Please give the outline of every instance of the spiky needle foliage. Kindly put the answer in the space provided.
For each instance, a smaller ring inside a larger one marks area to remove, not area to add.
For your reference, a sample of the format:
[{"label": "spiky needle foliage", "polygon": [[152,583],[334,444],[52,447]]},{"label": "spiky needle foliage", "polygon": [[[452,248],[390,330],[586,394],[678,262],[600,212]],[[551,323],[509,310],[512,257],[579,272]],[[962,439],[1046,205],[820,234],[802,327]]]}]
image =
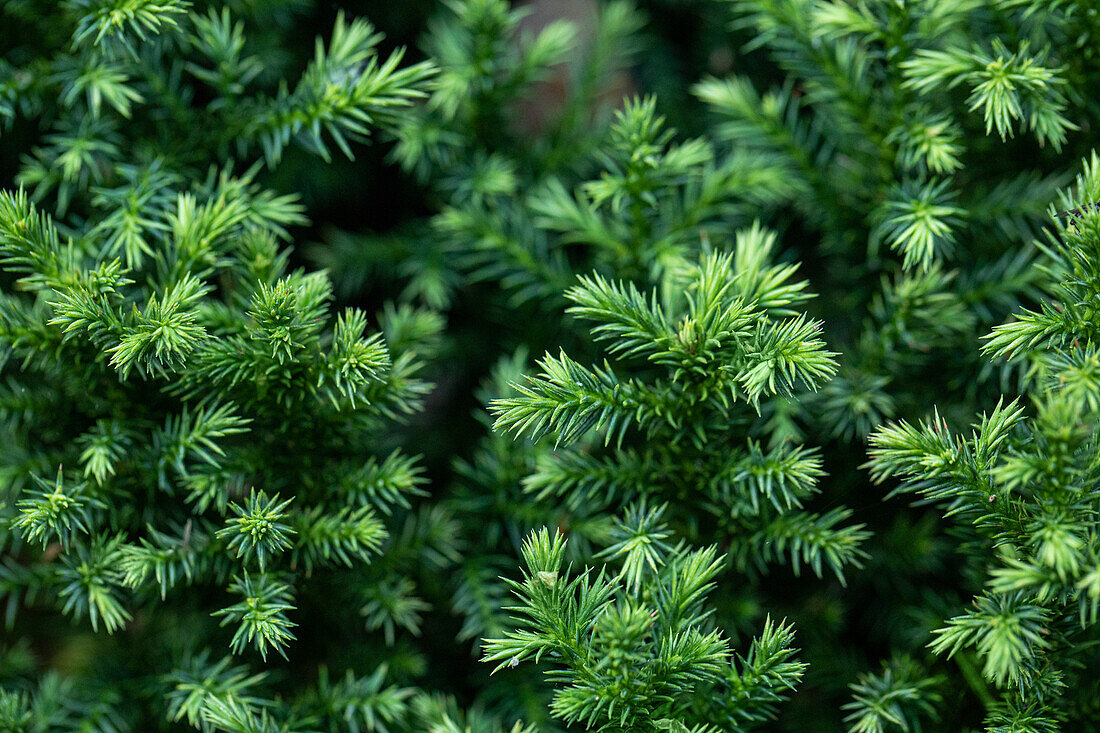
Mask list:
[{"label": "spiky needle foliage", "polygon": [[[573,1],[558,19],[545,2],[319,3],[308,0],[9,0],[0,6],[0,533],[0,590],[8,633],[0,650],[0,729],[392,732],[674,731],[1089,731],[1097,729],[1097,469],[1100,188],[1091,132],[1099,126],[1096,13],[1090,2],[773,0]],[[1086,158],[1075,189],[1057,193]]]},{"label": "spiky needle foliage", "polygon": [[[26,20],[18,2],[3,14],[41,29],[54,46],[14,73],[26,88],[11,116],[42,126],[44,144],[25,157],[16,188],[0,192],[0,261],[6,277],[0,308],[3,381],[0,416],[3,445],[3,533],[8,626],[26,630],[50,624],[125,637],[145,665],[85,677],[83,692],[22,680],[32,697],[4,698],[18,729],[54,729],[85,700],[100,702],[78,714],[95,730],[151,729],[182,719],[204,730],[267,730],[320,720],[287,704],[276,710],[259,686],[267,675],[242,671],[227,653],[266,660],[272,650],[285,658],[302,624],[298,611],[302,589],[329,575],[353,578],[380,554],[389,531],[380,517],[407,504],[422,481],[414,457],[394,451],[393,424],[417,409],[428,385],[419,378],[421,351],[440,324],[436,316],[391,308],[381,323],[357,308],[335,312],[330,280],[289,265],[288,231],[307,222],[296,193],[278,193],[261,183],[263,165],[232,165],[229,154],[274,165],[292,141],[326,158],[331,143],[350,156],[350,143],[391,122],[393,111],[421,95],[430,64],[403,65],[400,52],[379,58],[380,37],[365,20],[338,15],[328,41],[320,40],[302,76],[274,93],[249,45],[247,9],[199,9],[186,2],[80,2],[58,3],[48,18]],[[380,675],[360,678],[349,668],[342,688],[323,678],[294,692],[338,720],[391,719],[395,714],[368,695],[386,690]]]},{"label": "spiky needle foliage", "polygon": [[1100,229],[1092,204],[1100,195],[1100,160],[1094,154],[1072,188],[1061,195],[1058,206],[1079,212],[1050,229],[1043,249],[1050,293],[1037,312],[1025,310],[989,334],[984,350],[993,359],[1029,360],[1027,387],[1031,405],[999,404],[976,424],[970,438],[954,434],[939,416],[916,424],[902,422],[885,426],[872,435],[871,470],[875,479],[902,478],[901,490],[913,491],[942,507],[968,539],[968,559],[986,579],[969,608],[946,620],[928,643],[933,652],[949,657],[974,653],[981,665],[982,679],[997,690],[985,724],[993,731],[1010,719],[1017,730],[1037,731],[1090,719],[1097,683],[1091,669],[1100,609],[1100,578],[1096,488],[1100,479],[1100,373],[1095,368],[1098,330],[1090,313],[1100,292]]},{"label": "spiky needle foliage", "polygon": [[497,672],[526,662],[544,660],[554,668],[548,674],[557,688],[550,708],[567,723],[580,722],[589,730],[633,732],[661,730],[712,733],[723,730],[749,730],[768,720],[776,706],[800,680],[805,665],[795,660],[791,627],[768,620],[745,657],[736,658],[720,631],[710,627],[704,604],[724,563],[713,547],[694,552],[660,542],[660,511],[642,511],[619,530],[649,542],[608,548],[611,556],[623,556],[624,564],[618,578],[587,569],[571,579],[564,564],[565,538],[543,530],[530,535],[523,547],[524,570],[522,582],[511,583],[520,604],[511,608],[518,627],[504,638],[487,640],[484,661],[497,663]]},{"label": "spiky needle foliage", "polygon": [[[593,337],[611,344],[609,351],[628,363],[640,363],[637,376],[619,376],[610,365],[585,367],[564,353],[541,360],[542,372],[514,385],[518,395],[493,402],[497,429],[525,433],[536,439],[549,435],[566,451],[545,454],[525,483],[539,501],[553,495],[573,512],[597,513],[620,502],[655,497],[688,509],[676,517],[678,524],[727,542],[741,570],[780,558],[798,569],[805,563],[819,575],[827,568],[842,578],[845,565],[860,562],[859,542],[865,537],[859,526],[841,526],[849,514],[841,508],[824,515],[803,511],[822,469],[815,451],[791,444],[759,417],[761,401],[815,386],[835,373],[834,355],[819,337],[819,326],[790,308],[810,298],[803,283],[788,281],[795,268],[768,262],[775,236],[757,227],[739,232],[731,255],[705,254],[699,262],[671,273],[658,289],[643,295],[634,285],[587,277],[567,293],[574,316],[595,323]],[[605,455],[575,448],[592,431],[615,448]],[[738,426],[749,437],[737,441]],[[668,294],[662,305],[657,292]]]}]

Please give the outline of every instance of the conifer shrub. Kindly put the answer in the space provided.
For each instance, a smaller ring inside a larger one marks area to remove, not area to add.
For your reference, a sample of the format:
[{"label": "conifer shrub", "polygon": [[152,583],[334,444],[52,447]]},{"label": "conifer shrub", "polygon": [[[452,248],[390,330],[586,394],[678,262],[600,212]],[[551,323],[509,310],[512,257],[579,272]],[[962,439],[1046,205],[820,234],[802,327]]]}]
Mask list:
[{"label": "conifer shrub", "polygon": [[12,0],[0,5],[0,548],[0,731],[465,732],[969,731],[1035,733],[1100,730],[1100,165],[1095,142],[1100,16],[1090,2],[785,0],[335,3],[300,0]]}]

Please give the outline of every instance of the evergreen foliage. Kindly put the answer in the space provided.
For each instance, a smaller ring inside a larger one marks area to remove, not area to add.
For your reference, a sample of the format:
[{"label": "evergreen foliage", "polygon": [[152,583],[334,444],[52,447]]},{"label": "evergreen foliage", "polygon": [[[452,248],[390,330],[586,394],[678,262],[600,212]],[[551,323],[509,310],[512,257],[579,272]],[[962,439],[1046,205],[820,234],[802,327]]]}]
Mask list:
[{"label": "evergreen foliage", "polygon": [[[375,48],[381,39],[366,22],[338,16],[328,43],[321,42],[292,91],[263,92],[261,60],[247,55],[243,19],[229,7],[207,14],[184,3],[72,2],[34,27],[56,21],[72,28],[71,44],[52,32],[58,49],[16,74],[33,76],[20,108],[51,132],[25,161],[17,179],[69,220],[59,222],[22,187],[0,193],[0,254],[11,285],[0,304],[6,375],[3,389],[6,573],[9,628],[29,612],[47,629],[62,623],[58,612],[99,632],[155,641],[141,656],[149,668],[102,660],[108,674],[75,687],[42,682],[27,695],[4,699],[23,729],[55,729],[83,697],[97,702],[119,731],[184,719],[205,730],[272,730],[311,725],[312,713],[274,710],[254,689],[267,675],[245,671],[225,654],[289,655],[301,586],[326,573],[356,573],[381,553],[389,531],[379,518],[419,493],[422,480],[414,459],[393,449],[392,424],[417,409],[428,386],[417,376],[439,320],[416,310],[388,311],[381,324],[356,307],[335,312],[329,278],[291,266],[285,241],[306,219],[295,194],[276,193],[259,182],[261,164],[241,168],[224,159],[230,153],[251,159],[258,150],[274,166],[291,141],[326,159],[331,142],[344,152],[422,92],[431,64],[402,65],[399,51],[380,61]],[[295,693],[341,720],[393,719],[396,701],[352,703],[361,689],[384,691],[383,673],[358,677],[349,670],[345,683],[332,685],[324,675]],[[139,699],[160,714],[143,722],[134,717]],[[388,345],[380,329],[389,328],[402,342]],[[99,731],[87,711],[72,713]]]},{"label": "evergreen foliage", "polygon": [[[789,307],[809,297],[802,283],[786,282],[795,268],[767,263],[774,236],[757,227],[738,232],[733,255],[706,254],[699,262],[674,273],[647,297],[631,285],[587,277],[567,293],[575,317],[594,322],[593,338],[611,343],[610,352],[650,364],[658,374],[647,380],[618,378],[609,366],[587,368],[563,354],[541,360],[542,373],[514,386],[519,395],[494,402],[495,429],[527,433],[537,439],[552,431],[559,447],[575,444],[591,430],[604,434],[603,443],[615,442],[615,450],[603,456],[577,451],[539,455],[535,472],[523,480],[539,501],[551,497],[576,513],[600,513],[616,503],[654,496],[671,499],[689,511],[676,517],[680,536],[701,534],[725,542],[741,570],[782,557],[797,570],[805,563],[820,577],[823,564],[843,579],[843,567],[860,559],[861,526],[837,527],[850,513],[842,508],[821,515],[801,510],[822,471],[817,452],[785,442],[790,438],[759,417],[761,398],[794,394],[833,375],[836,367],[819,336],[820,324],[795,316]],[[759,438],[738,445],[729,441],[735,425],[750,426],[762,422]],[[624,436],[632,427],[643,435],[636,448],[623,448]],[[667,293],[667,309],[658,302],[657,291]]]},{"label": "evergreen foliage", "polygon": [[1100,234],[1092,204],[1100,195],[1100,161],[1094,154],[1072,188],[1060,196],[1060,206],[1081,212],[1050,229],[1044,249],[1049,292],[1038,312],[1024,310],[989,334],[984,349],[991,358],[1027,360],[1025,383],[1032,408],[1000,404],[981,419],[969,440],[953,434],[938,416],[915,426],[906,422],[884,426],[871,436],[871,470],[876,479],[902,476],[902,489],[918,492],[944,508],[958,523],[971,549],[970,560],[988,579],[967,610],[947,620],[929,645],[934,653],[952,656],[973,647],[982,665],[982,677],[997,688],[1000,700],[992,707],[986,726],[995,731],[1005,718],[1019,729],[1043,730],[1090,712],[1097,691],[1095,675],[1089,672],[1091,654],[1080,655],[1100,617],[1100,586],[1098,580],[1095,488],[1100,468],[1100,382],[1087,365],[1095,360],[1096,326],[1088,312],[1100,289]]},{"label": "evergreen foliage", "polygon": [[623,522],[615,536],[624,538],[605,553],[624,560],[618,583],[601,573],[593,577],[588,569],[572,580],[563,577],[564,537],[541,530],[524,542],[524,580],[512,584],[521,605],[513,609],[529,628],[487,642],[485,661],[500,662],[498,670],[545,656],[565,668],[548,673],[560,688],[551,705],[555,716],[596,729],[717,731],[765,721],[800,678],[805,665],[792,660],[792,629],[769,620],[744,659],[734,660],[727,641],[716,631],[699,627],[708,614],[700,609],[723,564],[713,547],[694,552],[662,543],[661,511],[634,511],[633,522]]},{"label": "evergreen foliage", "polygon": [[576,0],[316,3],[311,0],[9,0],[0,7],[0,579],[5,631],[0,647],[0,730],[451,733],[804,731],[1041,733],[1100,730],[1100,162],[1090,132],[1100,126],[1097,9],[1089,2],[930,0]]}]

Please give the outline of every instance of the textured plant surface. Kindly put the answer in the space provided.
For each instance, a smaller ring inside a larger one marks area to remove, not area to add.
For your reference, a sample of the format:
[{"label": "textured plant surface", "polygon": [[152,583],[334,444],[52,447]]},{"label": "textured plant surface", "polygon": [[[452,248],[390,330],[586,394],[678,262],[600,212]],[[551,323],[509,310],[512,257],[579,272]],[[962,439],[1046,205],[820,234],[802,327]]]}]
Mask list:
[{"label": "textured plant surface", "polygon": [[458,0],[398,3],[296,0],[10,0],[0,5],[0,419],[0,730],[452,733],[813,731],[1041,733],[1100,730],[1100,163],[1093,149],[1100,120],[1100,7],[1090,2],[798,0]]}]

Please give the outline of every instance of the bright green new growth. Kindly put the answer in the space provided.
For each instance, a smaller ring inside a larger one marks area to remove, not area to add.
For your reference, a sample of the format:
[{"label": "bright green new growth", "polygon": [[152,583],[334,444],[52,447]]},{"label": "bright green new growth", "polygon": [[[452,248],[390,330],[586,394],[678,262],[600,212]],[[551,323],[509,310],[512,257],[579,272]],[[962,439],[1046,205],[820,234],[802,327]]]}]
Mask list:
[{"label": "bright green new growth", "polygon": [[581,722],[588,730],[634,732],[661,730],[713,733],[724,730],[745,730],[767,721],[800,679],[806,665],[793,660],[793,630],[788,626],[767,621],[760,637],[753,640],[748,656],[735,658],[728,641],[711,623],[704,604],[724,563],[714,547],[693,552],[661,542],[660,510],[650,512],[635,510],[615,534],[632,536],[628,546],[612,546],[606,555],[626,558],[618,577],[608,577],[606,568],[595,575],[588,568],[573,578],[564,563],[565,539],[544,529],[529,536],[523,547],[523,582],[508,581],[520,603],[510,609],[518,628],[504,638],[487,640],[484,661],[497,663],[496,671],[514,668],[526,661],[543,661],[552,668],[547,674],[556,689],[550,710],[567,723]]},{"label": "bright green new growth", "polygon": [[[1093,2],[768,0],[558,3],[576,17],[548,19],[542,1],[466,0],[370,7],[371,21],[317,0],[6,0],[0,6],[8,46],[0,54],[0,380],[0,587],[6,634],[0,646],[0,729],[22,733],[196,729],[205,733],[476,733],[811,731],[815,733],[1090,733],[1100,718],[1100,505],[1100,160],[1091,151],[1100,58]],[[1077,186],[1059,194],[1084,156]]]},{"label": "bright green new growth", "polygon": [[135,53],[134,41],[145,41],[148,35],[155,35],[160,32],[162,26],[178,26],[178,16],[186,13],[191,3],[186,0],[170,0],[166,2],[155,0],[70,0],[69,4],[83,14],[73,37],[73,46],[77,47],[87,44],[107,48],[118,44],[131,53]]},{"label": "bright green new growth", "polygon": [[[734,252],[726,255],[711,253],[668,273],[658,287],[644,296],[633,284],[610,282],[599,276],[585,278],[567,293],[573,316],[596,324],[590,333],[624,364],[619,370],[640,375],[622,378],[611,365],[587,368],[563,353],[541,360],[542,374],[512,385],[519,395],[492,402],[496,429],[525,433],[536,439],[553,434],[558,450],[540,455],[535,472],[525,479],[525,487],[543,499],[552,496],[585,513],[650,496],[678,502],[689,496],[688,512],[677,511],[676,521],[681,528],[703,521],[702,512],[712,515],[706,531],[730,544],[732,558],[741,569],[785,559],[797,572],[805,563],[820,577],[825,566],[843,580],[843,567],[859,564],[864,533],[859,526],[839,526],[851,513],[841,507],[821,515],[802,509],[815,491],[822,464],[814,451],[790,444],[772,426],[768,450],[750,436],[737,441],[736,427],[753,436],[769,400],[814,387],[835,373],[834,355],[819,337],[820,325],[797,314],[795,307],[810,298],[805,282],[790,282],[796,267],[770,263],[775,236],[756,226],[737,232]],[[615,447],[604,455],[588,450],[583,439],[592,430]]]},{"label": "bright green new growth", "polygon": [[267,556],[274,555],[291,546],[288,536],[295,533],[294,529],[278,521],[284,517],[284,511],[293,499],[288,499],[280,503],[277,495],[270,498],[262,491],[258,494],[253,490],[245,507],[238,506],[234,501],[228,506],[237,516],[229,520],[228,525],[214,534],[219,539],[228,539],[227,549],[235,551],[237,556],[248,559],[254,556],[262,573]]},{"label": "bright green new growth", "polygon": [[1050,231],[1043,249],[1050,293],[1039,312],[1025,310],[1017,319],[995,328],[984,349],[994,358],[1016,357],[1031,362],[1025,379],[1032,406],[1000,405],[983,417],[969,440],[953,435],[938,414],[931,422],[890,424],[873,434],[870,468],[877,480],[900,476],[903,490],[918,492],[954,516],[971,545],[982,548],[981,568],[986,577],[985,589],[974,598],[974,606],[936,630],[931,650],[950,657],[973,647],[982,663],[982,675],[1003,691],[986,722],[990,730],[999,730],[997,721],[1015,717],[1017,730],[1046,731],[1058,720],[1045,711],[1057,710],[1061,696],[1083,684],[1095,690],[1095,681],[1082,674],[1076,660],[1076,646],[1100,621],[1100,535],[1095,524],[1100,508],[1095,490],[1100,464],[1100,382],[1087,365],[1095,359],[1097,333],[1089,315],[1100,293],[1100,230],[1093,203],[1100,195],[1096,155],[1087,161],[1073,191],[1062,195],[1060,205],[1080,212]]},{"label": "bright green new growth", "polygon": [[295,637],[289,630],[296,625],[286,618],[286,612],[294,608],[289,586],[268,575],[252,576],[246,574],[241,578],[235,578],[228,590],[232,593],[243,596],[243,600],[237,604],[218,611],[214,615],[223,617],[222,625],[239,624],[231,642],[234,652],[239,653],[249,644],[254,644],[266,661],[268,647],[273,648],[285,657],[285,645]]},{"label": "bright green new growth", "polygon": [[[378,58],[379,35],[365,21],[337,15],[329,42],[321,43],[294,88],[274,81],[257,51],[254,12],[286,13],[231,4],[207,15],[186,2],[74,0],[53,8],[52,22],[69,24],[72,38],[11,77],[24,84],[17,105],[0,104],[6,118],[34,120],[50,133],[23,161],[19,188],[0,192],[0,264],[9,275],[0,302],[3,444],[3,590],[9,627],[23,628],[37,615],[70,629],[59,638],[97,631],[138,646],[126,674],[142,674],[137,693],[110,673],[88,677],[81,689],[47,676],[0,700],[0,720],[18,730],[136,730],[180,720],[204,731],[301,730],[326,716],[370,729],[403,716],[409,690],[384,684],[385,667],[362,678],[345,666],[335,684],[322,672],[299,692],[301,711],[274,710],[266,674],[222,657],[223,651],[260,661],[291,655],[303,587],[361,572],[384,553],[389,530],[379,517],[409,507],[423,480],[418,462],[384,437],[402,417],[415,412],[429,386],[417,376],[443,320],[418,308],[387,308],[377,321],[355,307],[335,312],[330,279],[290,266],[289,229],[308,223],[297,197],[261,184],[292,143],[326,158],[333,143],[345,153],[376,129],[396,126],[394,113],[422,95],[432,64],[401,65],[401,52]],[[251,161],[262,150],[269,167],[233,165],[228,159]]]},{"label": "bright green new growth", "polygon": [[[393,455],[348,487],[361,496],[358,507],[341,506],[342,497],[313,477],[287,472],[282,457],[266,456],[237,435],[310,437],[322,457],[326,441],[364,439],[363,418],[379,420],[413,409],[423,388],[413,377],[417,366],[410,350],[392,358],[379,333],[365,335],[367,316],[349,308],[327,334],[329,287],[322,275],[284,274],[273,233],[287,218],[274,206],[250,214],[244,192],[256,191],[258,201],[276,201],[247,181],[222,175],[209,195],[215,204],[234,192],[238,214],[184,195],[154,231],[175,232],[171,247],[156,250],[157,273],[172,286],[142,289],[116,259],[97,266],[85,265],[59,242],[53,223],[19,195],[0,194],[4,250],[25,276],[24,287],[48,293],[36,303],[7,297],[4,306],[15,355],[25,356],[26,371],[46,386],[64,377],[58,362],[41,358],[44,349],[88,355],[81,371],[125,394],[160,383],[159,415],[134,399],[129,414],[105,410],[97,394],[70,397],[73,410],[87,421],[88,429],[57,452],[84,469],[85,481],[69,482],[61,471],[53,486],[33,475],[40,492],[23,494],[12,529],[27,541],[61,542],[64,566],[55,576],[28,577],[34,590],[55,592],[62,611],[111,632],[124,627],[151,584],[162,600],[182,586],[204,583],[244,571],[227,588],[243,600],[214,614],[236,628],[230,644],[237,654],[254,645],[264,659],[271,648],[283,655],[294,637],[286,614],[294,609],[291,579],[276,579],[266,570],[284,556],[307,573],[328,566],[361,564],[380,551],[386,532],[373,511],[402,503],[419,481],[408,459]],[[135,515],[106,534],[107,503],[151,486],[176,497],[176,507],[153,519]],[[271,483],[313,495],[308,509],[293,510],[291,500],[252,489],[246,501],[233,501],[250,476],[266,476]],[[207,281],[216,275],[240,295],[227,301],[214,301]],[[202,397],[197,408],[187,398]]]},{"label": "bright green new growth", "polygon": [[12,526],[21,530],[28,541],[41,541],[44,547],[51,541],[57,540],[62,546],[67,546],[73,535],[87,535],[91,509],[107,509],[102,501],[84,495],[88,484],[84,482],[68,487],[64,485],[63,470],[59,467],[56,481],[52,485],[36,475],[31,477],[41,490],[18,502],[19,516],[13,520]]}]

